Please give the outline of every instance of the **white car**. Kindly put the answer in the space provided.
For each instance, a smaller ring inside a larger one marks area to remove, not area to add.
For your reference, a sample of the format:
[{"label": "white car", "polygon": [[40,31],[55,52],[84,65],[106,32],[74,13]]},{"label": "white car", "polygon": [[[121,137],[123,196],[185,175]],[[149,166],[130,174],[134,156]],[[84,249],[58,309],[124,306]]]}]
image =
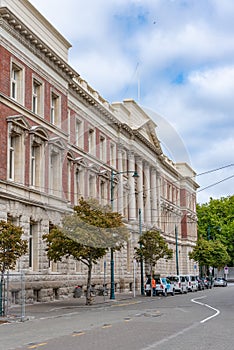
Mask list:
[{"label": "white car", "polygon": [[168,278],[164,277],[158,277],[156,278],[155,279],[156,285],[155,294],[157,295],[162,294],[163,296],[167,296],[169,294],[173,295],[175,294],[175,290],[174,285]]},{"label": "white car", "polygon": [[215,287],[219,286],[226,287],[227,285],[227,280],[221,277],[216,277],[214,280],[213,286]]},{"label": "white car", "polygon": [[191,292],[198,291],[198,282],[196,278],[196,276],[191,275],[187,275],[184,277],[186,277],[188,284],[188,291]]},{"label": "white car", "polygon": [[188,284],[186,279],[185,276],[176,275],[174,276],[170,276],[166,277],[172,282],[170,283],[174,284],[175,293],[176,292],[181,294],[189,292],[188,291]]}]

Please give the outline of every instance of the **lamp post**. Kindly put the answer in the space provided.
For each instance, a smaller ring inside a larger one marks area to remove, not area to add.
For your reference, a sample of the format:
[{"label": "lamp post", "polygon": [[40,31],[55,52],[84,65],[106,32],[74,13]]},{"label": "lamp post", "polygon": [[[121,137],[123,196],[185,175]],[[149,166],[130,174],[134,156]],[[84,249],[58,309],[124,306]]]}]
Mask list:
[{"label": "lamp post", "polygon": [[[113,204],[114,200],[114,178],[116,175],[123,174],[133,173],[133,177],[135,178],[139,177],[138,173],[135,171],[126,171],[114,172],[112,169],[111,172],[111,200],[110,198],[111,204],[111,208],[113,212],[114,206]],[[114,248],[111,248],[111,260],[110,264],[111,272],[111,286],[110,295],[110,299],[114,300],[115,298],[115,291],[114,272]]]},{"label": "lamp post", "polygon": [[[141,295],[144,295],[145,294],[144,289],[144,279],[143,262],[143,257],[141,256],[140,260],[140,264],[141,280]],[[142,232],[142,213],[140,208],[139,211],[139,234],[141,238]],[[142,245],[143,244],[140,244],[140,249]]]},{"label": "lamp post", "polygon": [[178,232],[177,225],[175,225],[175,235],[176,251],[176,267],[177,275],[179,275],[179,268],[178,253]]}]

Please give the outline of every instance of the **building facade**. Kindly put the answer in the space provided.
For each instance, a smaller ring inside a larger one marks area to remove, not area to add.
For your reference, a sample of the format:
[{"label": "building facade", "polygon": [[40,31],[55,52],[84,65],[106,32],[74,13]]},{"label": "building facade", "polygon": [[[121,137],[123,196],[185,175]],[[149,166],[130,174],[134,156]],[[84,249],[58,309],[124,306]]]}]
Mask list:
[{"label": "building facade", "polygon": [[[139,238],[140,226],[143,231],[154,228],[160,231],[174,252],[178,249],[178,259],[181,273],[194,273],[194,262],[189,260],[188,254],[195,244],[197,236],[196,221],[196,191],[198,186],[195,180],[195,173],[187,163],[173,163],[163,152],[156,134],[156,124],[134,100],[129,99],[122,102],[110,104],[75,71],[68,63],[68,52],[71,45],[27,0],[0,0],[0,17],[1,35],[0,58],[0,116],[1,140],[0,161],[0,219],[10,221],[24,228],[24,237],[28,242],[28,254],[19,259],[15,272],[10,270],[12,294],[12,299],[17,299],[19,274],[24,272],[27,301],[44,301],[69,295],[77,283],[86,285],[86,270],[81,264],[69,259],[56,263],[49,261],[46,254],[46,247],[42,237],[54,225],[59,225],[64,213],[71,213],[80,198],[96,198],[103,206],[111,202],[111,174],[114,174],[113,199],[113,209],[121,213],[130,232],[130,238],[123,250],[115,253],[115,290],[128,290],[132,288],[133,280],[133,254]],[[108,253],[93,270],[93,282],[102,284],[103,276],[106,273],[106,282],[110,283],[110,257]],[[161,260],[156,268],[157,272],[163,274],[176,272],[176,255],[168,262]],[[138,288],[140,272],[137,266],[137,284]],[[138,178],[131,177],[136,170]],[[178,235],[175,239],[175,228]]]}]

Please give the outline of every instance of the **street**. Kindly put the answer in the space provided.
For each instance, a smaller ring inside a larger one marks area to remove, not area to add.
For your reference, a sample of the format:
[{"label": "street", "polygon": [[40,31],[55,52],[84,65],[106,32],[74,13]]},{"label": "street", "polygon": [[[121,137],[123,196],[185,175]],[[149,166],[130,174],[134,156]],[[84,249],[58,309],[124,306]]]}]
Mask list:
[{"label": "street", "polygon": [[233,350],[234,298],[234,284],[225,288],[219,287],[208,290],[180,295],[164,297],[143,297],[139,296],[109,304],[100,304],[96,306],[75,308],[74,309],[56,308],[39,317],[23,322],[16,322],[0,325],[0,350],[15,349],[37,349],[54,350],[67,349],[104,350],[115,349],[138,350],[165,349],[169,350],[192,349]]}]

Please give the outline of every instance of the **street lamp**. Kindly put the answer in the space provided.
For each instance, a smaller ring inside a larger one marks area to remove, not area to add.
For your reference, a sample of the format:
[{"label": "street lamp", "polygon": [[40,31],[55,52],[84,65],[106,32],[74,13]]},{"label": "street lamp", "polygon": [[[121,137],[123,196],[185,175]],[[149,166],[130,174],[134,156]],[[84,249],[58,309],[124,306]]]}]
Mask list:
[{"label": "street lamp", "polygon": [[[141,295],[145,295],[144,286],[144,277],[143,262],[143,258],[141,254],[140,263],[141,280]],[[142,232],[142,213],[140,208],[139,211],[139,234],[141,238]],[[142,246],[142,244],[140,244],[140,249]]]},{"label": "street lamp", "polygon": [[[114,208],[113,204],[114,200],[114,177],[117,175],[122,174],[126,174],[133,173],[132,177],[137,178],[139,177],[138,173],[135,171],[126,171],[114,172],[112,169],[111,172],[111,206],[112,212]],[[111,286],[110,295],[110,299],[115,299],[115,291],[114,272],[114,250],[115,249],[111,248],[111,261],[110,265],[111,269]]]},{"label": "street lamp", "polygon": [[175,226],[175,235],[176,251],[176,267],[177,275],[179,275],[179,268],[178,253],[178,229],[176,224]]}]

